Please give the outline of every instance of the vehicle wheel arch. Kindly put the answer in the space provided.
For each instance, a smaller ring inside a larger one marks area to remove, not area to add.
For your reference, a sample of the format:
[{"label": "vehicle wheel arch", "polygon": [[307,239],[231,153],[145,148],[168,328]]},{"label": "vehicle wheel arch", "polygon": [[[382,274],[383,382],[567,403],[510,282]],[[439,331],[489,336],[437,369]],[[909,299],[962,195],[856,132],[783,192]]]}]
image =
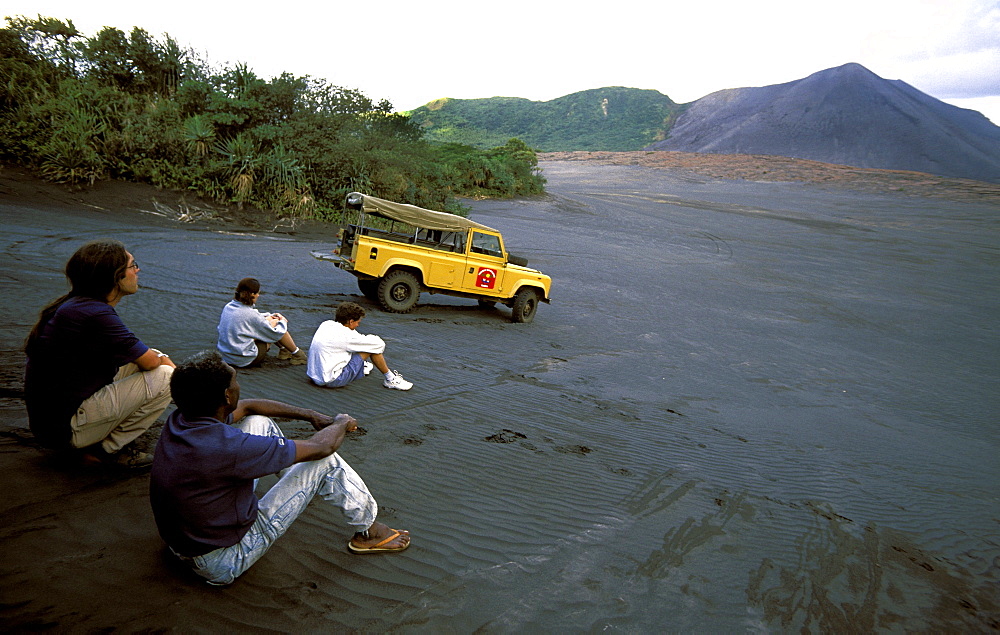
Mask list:
[{"label": "vehicle wheel arch", "polygon": [[381,280],[398,271],[406,271],[412,274],[420,284],[423,291],[424,283],[424,277],[422,269],[418,265],[404,261],[395,261],[387,264],[380,277]]},{"label": "vehicle wheel arch", "polygon": [[419,263],[409,260],[399,258],[395,258],[385,263],[379,278],[383,278],[395,271],[401,270],[410,272],[419,280],[421,285],[424,283],[424,272]]},{"label": "vehicle wheel arch", "polygon": [[524,289],[530,289],[534,291],[538,298],[539,302],[549,303],[549,299],[546,294],[544,287],[528,282],[523,282],[515,287],[509,299],[504,302],[505,306],[511,307],[515,301],[518,294]]}]

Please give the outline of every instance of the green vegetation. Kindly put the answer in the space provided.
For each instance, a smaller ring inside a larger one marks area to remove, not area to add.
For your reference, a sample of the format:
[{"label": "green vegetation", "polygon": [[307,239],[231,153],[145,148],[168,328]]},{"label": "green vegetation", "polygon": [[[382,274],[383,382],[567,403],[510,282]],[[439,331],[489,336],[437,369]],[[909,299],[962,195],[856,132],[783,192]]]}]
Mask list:
[{"label": "green vegetation", "polygon": [[513,196],[537,194],[543,191],[539,182],[536,152],[519,139],[513,137],[507,143],[484,152],[468,145],[454,144],[439,144],[434,147],[435,153],[442,163],[451,166],[454,176],[462,185],[462,191],[475,196],[489,196],[492,191],[508,192]]},{"label": "green vegetation", "polygon": [[72,22],[40,17],[11,17],[0,31],[0,159],[28,166],[54,182],[84,184],[106,179],[131,180],[190,191],[224,202],[258,207],[280,217],[337,218],[347,192],[354,191],[439,210],[463,212],[455,196],[509,196],[542,193],[544,185],[533,149],[516,139],[503,138],[490,150],[429,144],[419,127],[384,100],[376,104],[360,92],[331,85],[325,81],[285,73],[267,81],[242,64],[217,70],[166,35],[161,42],[138,27],[129,34],[108,26],[91,38],[78,33]]},{"label": "green vegetation", "polygon": [[443,143],[457,143],[480,148],[490,148],[513,136],[542,151],[602,150],[611,151],[638,150],[664,138],[682,108],[658,91],[618,87],[610,87],[579,92],[546,102],[536,102],[520,98],[499,97],[469,100],[439,99],[408,113],[412,121],[423,129],[428,140]]}]

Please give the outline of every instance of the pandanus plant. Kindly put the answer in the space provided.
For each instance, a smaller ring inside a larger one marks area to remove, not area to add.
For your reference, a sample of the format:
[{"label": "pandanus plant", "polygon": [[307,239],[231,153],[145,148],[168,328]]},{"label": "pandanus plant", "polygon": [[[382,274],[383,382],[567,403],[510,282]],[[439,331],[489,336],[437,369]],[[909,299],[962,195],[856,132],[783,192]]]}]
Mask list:
[{"label": "pandanus plant", "polygon": [[268,152],[262,159],[264,178],[275,199],[276,206],[283,211],[289,212],[293,216],[303,216],[312,210],[315,204],[302,167],[294,153],[279,144]]},{"label": "pandanus plant", "polygon": [[74,105],[53,119],[53,134],[41,150],[42,159],[41,168],[43,175],[50,180],[63,183],[76,183],[87,182],[91,184],[103,174],[106,165],[95,147],[106,130],[106,123],[95,114],[77,105]]},{"label": "pandanus plant", "polygon": [[182,136],[191,152],[203,162],[207,156],[210,149],[214,143],[215,139],[215,132],[213,126],[205,118],[200,115],[195,115],[185,120]]},{"label": "pandanus plant", "polygon": [[242,210],[243,205],[251,196],[257,179],[261,164],[261,155],[258,143],[245,134],[240,132],[236,137],[223,141],[216,146],[216,151],[222,156],[226,166],[226,174],[229,185],[234,195],[234,199]]}]

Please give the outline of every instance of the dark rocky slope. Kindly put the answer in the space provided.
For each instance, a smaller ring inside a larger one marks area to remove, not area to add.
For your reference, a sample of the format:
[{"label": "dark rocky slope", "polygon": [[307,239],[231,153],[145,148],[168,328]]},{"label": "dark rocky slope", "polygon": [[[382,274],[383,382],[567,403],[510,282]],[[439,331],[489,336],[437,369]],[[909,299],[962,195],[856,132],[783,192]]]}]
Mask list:
[{"label": "dark rocky slope", "polygon": [[666,140],[650,145],[645,149],[709,153],[778,155],[860,167],[916,171],[1000,183],[1000,129],[980,113],[946,104],[898,80],[884,80],[859,64],[853,63],[823,71],[786,84],[718,91],[696,101],[677,119]]}]

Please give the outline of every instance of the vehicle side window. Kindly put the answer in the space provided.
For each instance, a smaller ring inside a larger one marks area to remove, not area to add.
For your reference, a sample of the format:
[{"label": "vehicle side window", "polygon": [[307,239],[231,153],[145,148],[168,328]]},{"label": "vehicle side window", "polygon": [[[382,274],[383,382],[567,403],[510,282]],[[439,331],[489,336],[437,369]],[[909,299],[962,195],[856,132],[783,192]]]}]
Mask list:
[{"label": "vehicle side window", "polygon": [[441,243],[443,233],[441,230],[419,229],[417,233],[417,240],[434,243]]},{"label": "vehicle side window", "polygon": [[497,257],[502,257],[502,253],[500,246],[499,238],[493,235],[474,232],[473,234],[471,252],[489,255]]},{"label": "vehicle side window", "polygon": [[465,234],[457,232],[442,232],[439,245],[444,249],[458,253],[464,253],[465,239]]}]

